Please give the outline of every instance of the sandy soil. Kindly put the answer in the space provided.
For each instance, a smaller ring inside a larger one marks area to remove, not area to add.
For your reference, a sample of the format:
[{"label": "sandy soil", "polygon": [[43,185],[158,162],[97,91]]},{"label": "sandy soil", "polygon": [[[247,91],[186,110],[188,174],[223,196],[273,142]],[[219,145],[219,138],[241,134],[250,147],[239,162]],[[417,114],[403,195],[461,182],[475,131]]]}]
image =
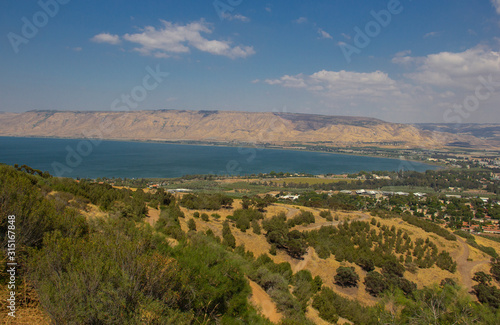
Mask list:
[{"label": "sandy soil", "polygon": [[144,220],[152,226],[159,220],[160,215],[160,211],[159,209],[155,209],[148,206],[148,217]]},{"label": "sandy soil", "polygon": [[272,300],[270,296],[256,283],[252,280],[248,279],[250,286],[252,290],[252,294],[250,298],[250,301],[264,317],[268,318],[272,323],[278,323],[282,319],[283,315],[277,311],[276,305]]}]

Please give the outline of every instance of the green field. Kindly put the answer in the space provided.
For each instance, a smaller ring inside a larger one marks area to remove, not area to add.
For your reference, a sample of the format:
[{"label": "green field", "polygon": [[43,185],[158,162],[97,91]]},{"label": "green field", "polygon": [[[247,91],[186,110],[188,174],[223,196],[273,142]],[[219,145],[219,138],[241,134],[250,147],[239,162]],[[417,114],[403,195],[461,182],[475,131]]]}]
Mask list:
[{"label": "green field", "polygon": [[316,184],[321,184],[325,183],[328,184],[333,183],[337,183],[343,181],[349,183],[350,183],[356,180],[350,179],[346,179],[342,178],[336,179],[321,178],[313,177],[295,177],[291,178],[287,178],[274,181],[271,179],[270,181],[276,182],[282,184],[284,183],[282,182],[291,183],[296,183],[305,184],[305,183],[313,185]]}]

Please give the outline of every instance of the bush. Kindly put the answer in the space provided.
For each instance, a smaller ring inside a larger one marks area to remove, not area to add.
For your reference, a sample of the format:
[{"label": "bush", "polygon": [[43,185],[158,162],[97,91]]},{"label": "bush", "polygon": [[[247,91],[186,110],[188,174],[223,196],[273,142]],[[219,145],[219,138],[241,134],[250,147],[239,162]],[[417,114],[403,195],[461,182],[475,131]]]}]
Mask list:
[{"label": "bush", "polygon": [[324,210],[322,211],[321,211],[319,215],[321,216],[319,217],[326,218],[329,216],[331,217],[331,211],[329,210]]},{"label": "bush", "polygon": [[313,298],[312,307],[318,310],[320,317],[325,320],[331,323],[335,324],[339,321],[339,317],[335,309],[331,304],[335,297],[335,293],[328,288],[324,288],[320,293]]},{"label": "bush", "polygon": [[457,285],[457,281],[455,279],[449,278],[444,278],[440,283],[440,287],[443,287],[447,285],[449,286],[456,287]]},{"label": "bush", "polygon": [[402,218],[405,221],[413,225],[421,228],[427,232],[431,232],[436,234],[448,240],[452,241],[456,241],[456,236],[454,235],[449,231],[430,221],[424,220],[414,216],[408,215],[403,215]]},{"label": "bush", "polygon": [[368,272],[372,271],[376,268],[375,267],[373,260],[369,258],[361,257],[358,260],[357,264],[365,271]]},{"label": "bush", "polygon": [[204,213],[201,214],[201,219],[206,222],[210,221],[209,220],[209,218],[208,214]]},{"label": "bush", "polygon": [[403,277],[405,270],[404,266],[398,262],[392,260],[388,260],[382,267],[383,273],[389,276]]},{"label": "bush", "polygon": [[312,223],[315,223],[315,218],[313,214],[311,212],[307,211],[301,211],[301,213],[293,218],[288,220],[287,223],[288,227],[292,228],[293,227],[297,225],[308,225]]},{"label": "bush", "polygon": [[480,283],[477,285],[473,286],[474,292],[480,302],[484,304],[488,304],[492,309],[497,310],[500,306],[500,290],[497,288],[484,283]]},{"label": "bush", "polygon": [[337,284],[343,287],[356,287],[359,280],[359,276],[355,271],[354,267],[344,267],[340,266],[342,267],[337,268],[335,277],[334,278]]},{"label": "bush", "polygon": [[196,221],[195,223],[194,219],[189,219],[187,225],[188,225],[188,229],[191,231],[196,231]]},{"label": "bush", "polygon": [[492,257],[490,266],[491,264],[490,272],[493,277],[496,281],[500,282],[500,259],[498,258],[493,258]]},{"label": "bush", "polygon": [[364,307],[356,301],[355,301],[342,297],[329,288],[323,287],[320,293],[313,297],[312,307],[319,311],[320,317],[330,322],[334,323],[338,320],[338,316],[345,318],[355,324],[372,325],[379,324],[375,308]]},{"label": "bush", "polygon": [[489,285],[492,280],[492,276],[489,275],[484,272],[480,271],[481,272],[476,272],[473,277],[472,280],[481,283],[479,284],[484,284]]},{"label": "bush", "polygon": [[182,197],[183,198],[179,201],[180,205],[189,209],[202,210],[202,209],[211,210],[218,210],[222,208],[230,208],[234,200],[228,196],[224,194],[187,194]]},{"label": "bush", "polygon": [[276,245],[274,244],[272,244],[269,250],[269,254],[270,254],[274,256],[276,256],[277,252]]},{"label": "bush", "polygon": [[440,268],[444,270],[447,270],[452,273],[455,273],[457,267],[457,263],[453,261],[452,257],[450,256],[448,252],[442,251],[438,256],[436,261],[436,265]]},{"label": "bush", "polygon": [[261,229],[260,225],[257,220],[253,220],[251,224],[253,230],[253,234],[254,233],[258,235],[262,234],[261,233]]},{"label": "bush", "polygon": [[301,303],[303,311],[306,311],[307,305],[311,297],[318,291],[320,287],[318,287],[311,274],[308,270],[302,270],[297,272],[293,278],[295,288],[294,289],[293,293],[297,298],[300,303]]},{"label": "bush", "polygon": [[246,232],[246,230],[250,228],[251,224],[254,225],[255,222],[264,218],[264,216],[262,213],[255,209],[237,209],[239,210],[235,210],[233,216],[228,219],[235,221],[236,225],[236,227],[242,231],[242,232]]},{"label": "bush", "polygon": [[236,246],[236,242],[235,238],[232,234],[230,229],[228,221],[225,221],[223,224],[222,234],[223,238],[223,245],[225,245],[234,249]]},{"label": "bush", "polygon": [[172,202],[168,207],[163,207],[160,213],[160,217],[158,221],[155,226],[158,230],[175,239],[180,240],[184,238],[185,234],[182,230],[180,226],[179,218],[184,218],[184,213],[180,210],[179,206],[174,203],[176,202]]},{"label": "bush", "polygon": [[277,248],[286,249],[287,253],[294,258],[301,258],[307,251],[307,244],[303,234],[296,230],[288,232],[288,225],[286,222],[286,215],[283,213],[278,214],[269,219],[265,219],[263,222],[263,228],[267,231],[266,236],[267,241],[271,244],[275,244]]},{"label": "bush", "polygon": [[372,295],[373,296],[377,297],[387,289],[388,289],[387,283],[384,277],[379,273],[375,271],[372,271],[367,274],[365,278],[364,283],[366,287],[366,291]]}]

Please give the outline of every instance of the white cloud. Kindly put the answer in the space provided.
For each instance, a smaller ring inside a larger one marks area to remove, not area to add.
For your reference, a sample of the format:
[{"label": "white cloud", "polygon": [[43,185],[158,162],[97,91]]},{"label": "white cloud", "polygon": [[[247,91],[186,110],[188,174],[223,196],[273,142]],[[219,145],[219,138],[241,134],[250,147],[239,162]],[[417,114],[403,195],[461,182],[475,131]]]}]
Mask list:
[{"label": "white cloud", "polygon": [[409,56],[402,56],[400,57],[396,56],[390,61],[393,63],[403,65],[405,65],[416,62],[415,61],[415,59]]},{"label": "white cloud", "polygon": [[350,40],[351,38],[351,36],[347,34],[343,33],[340,35],[343,36],[345,39]]},{"label": "white cloud", "polygon": [[[405,67],[411,71],[396,80],[383,71],[365,72],[323,70],[310,74],[285,75],[279,78],[264,80],[266,84],[292,89],[297,96],[310,96],[317,101],[323,113],[370,116],[392,121],[412,121],[416,122],[429,121],[448,123],[457,121],[473,123],[497,120],[500,88],[500,53],[486,48],[476,47],[459,53],[443,52],[420,57],[411,56],[410,49],[394,54],[393,63],[413,63]],[[457,111],[457,105],[466,105],[466,100],[477,96],[477,88],[481,86],[480,95],[486,98],[481,100],[475,113]]]},{"label": "white cloud", "polygon": [[118,35],[114,35],[107,33],[100,33],[102,34],[98,34],[91,38],[91,41],[98,43],[106,43],[116,45],[120,43],[120,38]]},{"label": "white cloud", "polygon": [[392,80],[386,73],[379,71],[368,73],[364,73],[345,71],[332,71],[322,70],[310,75],[299,74],[294,76],[286,75],[278,79],[268,79],[264,81],[271,85],[279,85],[289,88],[303,88],[308,90],[314,92],[331,97],[338,98],[363,97],[375,97],[379,98],[390,95],[400,95],[400,90],[398,89],[396,81]]},{"label": "white cloud", "polygon": [[442,32],[433,31],[431,32],[430,32],[424,35],[424,38],[434,37],[440,35],[441,33]]},{"label": "white cloud", "polygon": [[307,23],[308,21],[309,20],[305,17],[299,17],[299,18],[293,21],[293,22],[298,24]]},{"label": "white cloud", "polygon": [[222,13],[222,18],[231,21],[238,20],[242,22],[250,22],[250,18],[247,17],[240,14],[233,15],[233,14],[227,12],[223,12],[225,13]]},{"label": "white cloud", "polygon": [[499,15],[500,13],[500,0],[491,0],[491,2],[496,9],[496,11]]},{"label": "white cloud", "polygon": [[416,59],[412,57],[410,57],[411,52],[412,54],[411,50],[405,50],[403,51],[397,52],[394,56],[392,60],[393,63],[398,64],[405,65],[407,64],[416,62]]},{"label": "white cloud", "polygon": [[[331,114],[367,116],[376,116],[387,119],[404,119],[414,103],[413,97],[405,83],[391,79],[388,74],[381,71],[376,71],[367,73],[348,71],[332,71],[322,70],[309,75],[302,74],[294,75],[285,75],[278,79],[270,79],[263,81],[268,84],[297,90],[301,89],[313,96],[318,102],[324,113]],[[386,112],[391,112],[391,116],[386,116]],[[299,94],[298,90],[293,93]]]},{"label": "white cloud", "polygon": [[421,84],[445,88],[473,89],[478,83],[478,77],[492,75],[500,75],[500,53],[479,47],[476,47],[459,53],[445,52],[434,54],[421,58],[411,58],[418,61],[419,65],[416,71],[407,75],[411,79]]},{"label": "white cloud", "polygon": [[265,9],[267,12],[271,13],[272,12],[272,8],[270,6],[266,6]]},{"label": "white cloud", "polygon": [[322,37],[320,38],[329,39],[333,39],[333,37],[327,32],[320,28],[318,30],[318,34]]},{"label": "white cloud", "polygon": [[265,80],[265,82],[271,85],[281,85],[285,87],[292,88],[307,88],[307,84],[304,79],[304,76],[300,74],[301,75],[294,76],[286,75],[278,79],[273,80],[269,79]]},{"label": "white cloud", "polygon": [[[206,53],[217,55],[226,56],[230,58],[244,58],[256,53],[252,46],[232,46],[230,41],[209,40],[201,34],[211,34],[213,31],[212,26],[202,20],[185,25],[175,24],[161,19],[162,25],[161,29],[150,26],[145,27],[140,33],[128,34],[123,35],[123,39],[137,45],[133,50],[143,55],[152,56],[159,58],[165,58],[169,57],[173,54],[189,53],[192,47]],[[94,37],[112,44],[118,44],[110,42],[113,40],[119,40],[118,35],[100,34]]]}]

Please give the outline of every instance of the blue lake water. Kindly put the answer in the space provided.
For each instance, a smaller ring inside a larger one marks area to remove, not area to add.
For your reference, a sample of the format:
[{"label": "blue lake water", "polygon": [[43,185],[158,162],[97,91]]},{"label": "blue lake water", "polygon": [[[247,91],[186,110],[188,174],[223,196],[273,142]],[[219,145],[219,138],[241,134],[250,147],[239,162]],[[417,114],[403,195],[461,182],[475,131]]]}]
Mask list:
[{"label": "blue lake water", "polygon": [[53,175],[76,178],[118,177],[137,178],[148,178],[159,177],[163,178],[176,177],[192,174],[245,175],[272,172],[270,171],[296,173],[324,174],[331,173],[336,174],[380,170],[394,171],[403,169],[421,171],[438,168],[436,166],[402,160],[315,152],[249,148],[204,146],[155,143],[111,141],[95,141],[72,139],[26,138],[0,137],[0,163],[21,165],[25,164],[34,168],[49,172]]}]

